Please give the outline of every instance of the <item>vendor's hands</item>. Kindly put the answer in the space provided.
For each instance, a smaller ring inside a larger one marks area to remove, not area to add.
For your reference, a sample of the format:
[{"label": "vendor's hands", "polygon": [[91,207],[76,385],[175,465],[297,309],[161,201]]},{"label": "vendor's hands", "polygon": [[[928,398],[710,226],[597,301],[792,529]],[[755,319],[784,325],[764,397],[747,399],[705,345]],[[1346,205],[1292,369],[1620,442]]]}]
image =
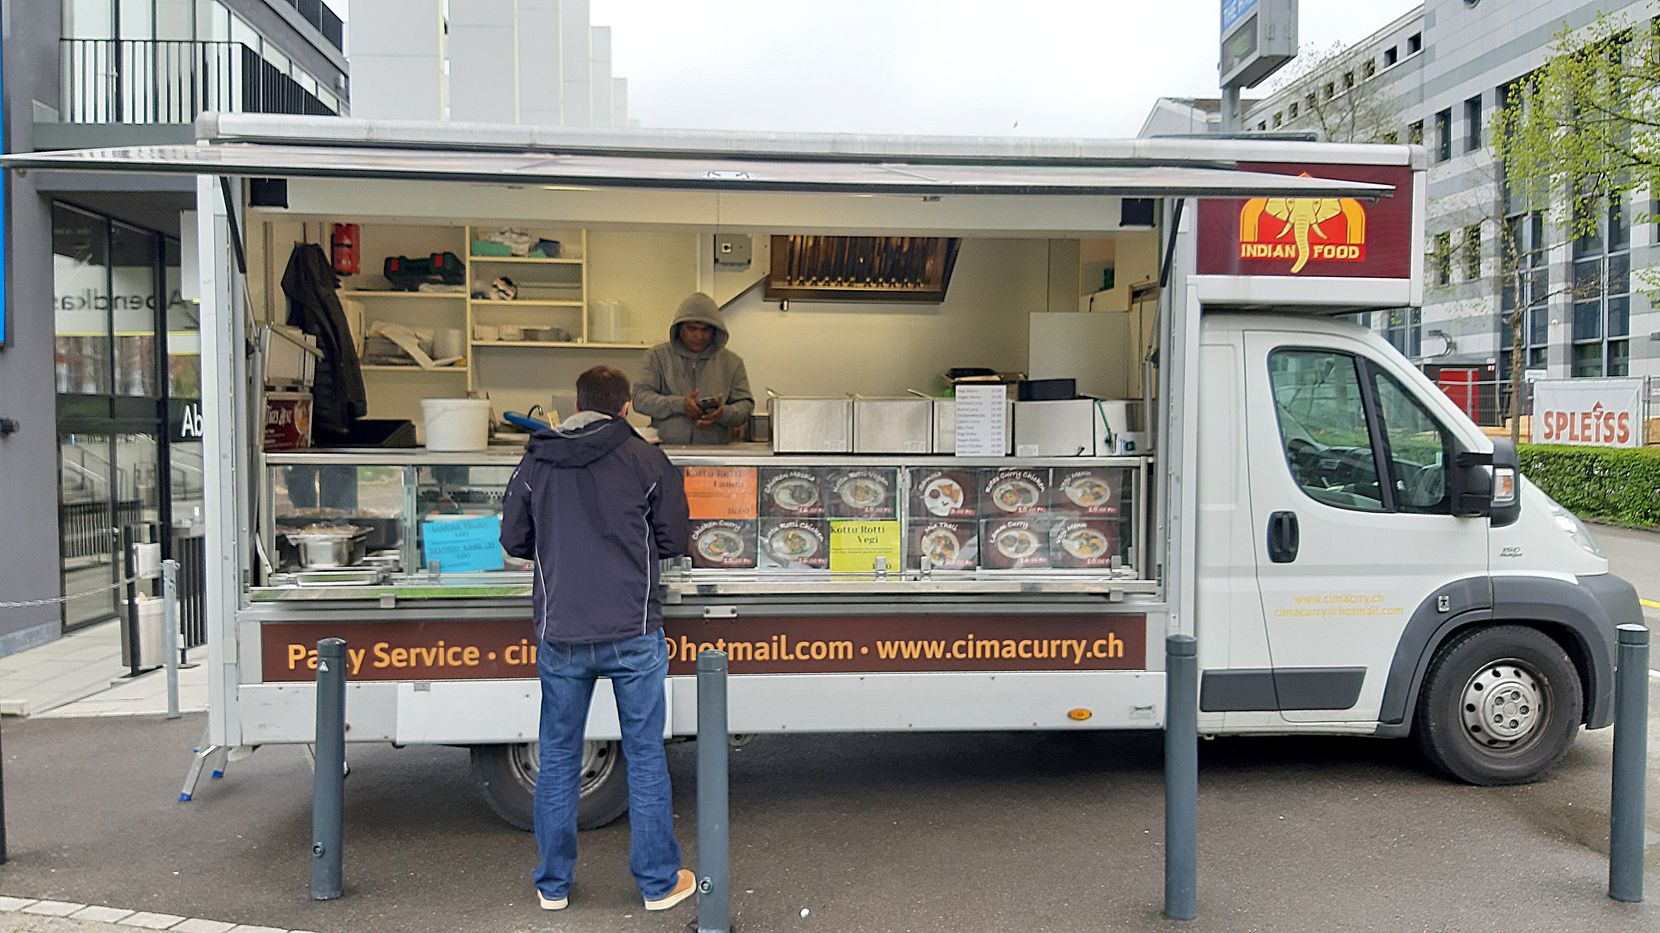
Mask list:
[{"label": "vendor's hands", "polygon": [[724,411],[724,404],[722,403],[713,410],[706,413],[701,413],[697,419],[696,424],[701,427],[708,427],[716,424],[719,417]]},{"label": "vendor's hands", "polygon": [[685,396],[683,400],[686,416],[694,420],[701,421],[704,417],[704,413],[700,408],[698,404],[698,394],[695,388],[692,392]]}]

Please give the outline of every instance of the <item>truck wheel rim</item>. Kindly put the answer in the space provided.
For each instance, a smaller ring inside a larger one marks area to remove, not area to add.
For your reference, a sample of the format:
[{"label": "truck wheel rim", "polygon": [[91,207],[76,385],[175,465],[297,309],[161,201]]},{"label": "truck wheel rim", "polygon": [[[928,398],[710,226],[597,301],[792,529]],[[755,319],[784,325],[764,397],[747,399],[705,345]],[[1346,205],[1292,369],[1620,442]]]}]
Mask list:
[{"label": "truck wheel rim", "polygon": [[[584,741],[580,772],[580,794],[585,796],[606,781],[615,769],[617,760],[616,743],[608,741]],[[539,743],[533,742],[518,746],[513,757],[515,768],[528,787],[534,788],[539,772]]]},{"label": "truck wheel rim", "polygon": [[1489,750],[1512,752],[1525,748],[1537,737],[1541,727],[1548,717],[1548,691],[1532,667],[1517,659],[1508,658],[1483,666],[1468,681],[1461,698],[1462,719],[1466,734],[1473,742]]}]

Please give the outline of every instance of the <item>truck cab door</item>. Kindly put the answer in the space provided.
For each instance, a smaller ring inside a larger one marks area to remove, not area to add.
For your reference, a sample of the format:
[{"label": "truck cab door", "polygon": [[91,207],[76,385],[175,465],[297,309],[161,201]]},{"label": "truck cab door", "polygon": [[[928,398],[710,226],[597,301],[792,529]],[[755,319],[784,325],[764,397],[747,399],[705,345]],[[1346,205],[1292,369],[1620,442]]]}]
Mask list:
[{"label": "truck cab door", "polygon": [[1455,457],[1455,437],[1394,368],[1366,343],[1335,335],[1246,332],[1246,436],[1257,581],[1280,715],[1292,722],[1376,722],[1390,664],[1406,624],[1423,601],[1448,581],[1488,574],[1488,519],[1454,516],[1449,468]]}]

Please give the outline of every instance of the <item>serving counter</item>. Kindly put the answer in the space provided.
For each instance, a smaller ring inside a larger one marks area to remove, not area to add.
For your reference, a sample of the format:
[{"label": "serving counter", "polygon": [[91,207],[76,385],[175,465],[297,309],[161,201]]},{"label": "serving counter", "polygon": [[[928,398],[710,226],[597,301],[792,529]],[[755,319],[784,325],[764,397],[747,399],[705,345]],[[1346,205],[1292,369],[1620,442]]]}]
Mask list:
[{"label": "serving counter", "polygon": [[[669,458],[684,472],[691,515],[690,555],[664,564],[664,599],[816,592],[860,596],[979,594],[1101,594],[1113,597],[1155,590],[1145,565],[1146,457],[1074,458],[973,458],[849,455],[777,456],[764,445],[734,445],[723,448],[666,448]],[[262,579],[250,592],[252,602],[322,601],[524,600],[531,592],[531,568],[489,544],[498,532],[502,495],[524,449],[515,443],[472,453],[438,453],[420,449],[303,451],[264,454],[260,540]],[[348,566],[302,566],[302,551],[290,538],[346,526],[363,542],[362,556]]]}]

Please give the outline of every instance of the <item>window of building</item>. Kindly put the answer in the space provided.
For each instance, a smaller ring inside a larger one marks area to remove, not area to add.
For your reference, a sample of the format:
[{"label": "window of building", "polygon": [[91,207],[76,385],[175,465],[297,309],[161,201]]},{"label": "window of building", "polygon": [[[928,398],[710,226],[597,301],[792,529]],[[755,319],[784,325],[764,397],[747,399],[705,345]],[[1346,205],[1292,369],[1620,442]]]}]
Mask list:
[{"label": "window of building", "polygon": [[1362,65],[1362,74],[1364,79],[1369,80],[1375,77],[1377,72],[1377,66],[1375,60],[1369,59]]},{"label": "window of building", "polygon": [[1509,322],[1518,307],[1523,309],[1523,343],[1525,347],[1525,368],[1544,368],[1547,364],[1549,329],[1548,306],[1549,286],[1548,252],[1544,238],[1545,228],[1543,213],[1536,211],[1514,213],[1507,217],[1499,245],[1500,287],[1499,345],[1506,350],[1500,354],[1501,383],[1509,380],[1511,336]]},{"label": "window of building", "polygon": [[1434,117],[1436,138],[1435,142],[1437,162],[1444,162],[1450,160],[1452,152],[1452,123],[1451,108],[1440,110]]},{"label": "window of building", "polygon": [[1482,226],[1479,222],[1467,226],[1464,233],[1463,247],[1464,272],[1466,280],[1473,281],[1480,279],[1482,272]]},{"label": "window of building", "polygon": [[1421,145],[1424,141],[1424,122],[1420,120],[1409,125],[1408,134],[1408,144],[1415,145]]},{"label": "window of building", "polygon": [[1276,112],[1273,117],[1273,124],[1275,128],[1283,127],[1284,117],[1283,113]]},{"label": "window of building", "polygon": [[[1622,199],[1616,198],[1594,230],[1583,231],[1573,244],[1572,305],[1572,376],[1623,376],[1629,373],[1630,300],[1630,225]],[[1603,202],[1599,201],[1590,210],[1601,210]]]},{"label": "window of building", "polygon": [[1266,131],[1267,127],[1266,121],[1259,121],[1257,128],[1260,131]]},{"label": "window of building", "polygon": [[1415,358],[1421,355],[1421,310],[1416,308],[1390,310],[1384,320],[1383,337],[1400,352],[1409,358]]},{"label": "window of building", "polygon": [[1464,107],[1464,114],[1467,130],[1465,152],[1473,152],[1479,150],[1482,145],[1482,97],[1478,95],[1466,100]]},{"label": "window of building", "polygon": [[1323,93],[1324,99],[1329,100],[1335,96],[1336,90],[1334,82],[1326,82],[1323,87]]},{"label": "window of building", "polygon": [[1410,56],[1419,53],[1422,49],[1422,37],[1421,33],[1415,33],[1408,37],[1407,44],[1407,54]]},{"label": "window of building", "polygon": [[1381,140],[1383,143],[1393,145],[1398,144],[1399,138],[1399,133],[1392,131],[1383,134]]},{"label": "window of building", "polygon": [[1451,277],[1452,259],[1451,236],[1450,232],[1442,232],[1434,235],[1431,257],[1431,267],[1433,271],[1435,285],[1450,285]]},{"label": "window of building", "polygon": [[1398,53],[1397,48],[1392,46],[1385,50],[1383,57],[1384,61],[1384,67],[1387,68],[1394,66],[1398,61]]},{"label": "window of building", "polygon": [[1356,84],[1356,80],[1355,71],[1346,71],[1343,77],[1343,86],[1346,91],[1354,88]]},{"label": "window of building", "polygon": [[1316,95],[1312,92],[1311,92],[1306,95],[1305,100],[1306,105],[1310,110],[1314,110],[1317,105]]},{"label": "window of building", "polygon": [[1299,104],[1295,102],[1290,104],[1288,110],[1289,118],[1293,120],[1297,119],[1299,112]]}]

